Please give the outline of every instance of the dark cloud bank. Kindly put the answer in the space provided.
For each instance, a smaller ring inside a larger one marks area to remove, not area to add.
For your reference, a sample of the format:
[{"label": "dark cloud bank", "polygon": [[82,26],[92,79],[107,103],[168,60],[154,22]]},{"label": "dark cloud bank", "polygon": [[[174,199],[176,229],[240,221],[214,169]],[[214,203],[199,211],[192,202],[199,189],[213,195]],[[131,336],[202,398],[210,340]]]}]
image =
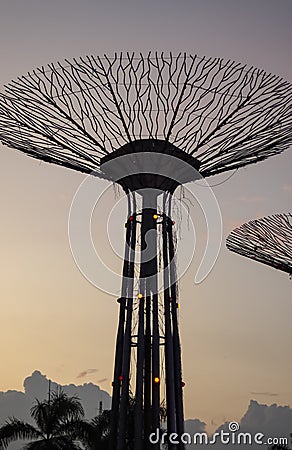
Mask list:
[{"label": "dark cloud bank", "polygon": [[[252,399],[247,410],[240,422],[240,432],[261,433],[265,435],[263,442],[269,437],[288,437],[292,431],[292,409],[288,406],[279,406],[275,404],[270,405],[260,404]],[[34,371],[32,375],[28,377],[24,380],[24,392],[14,390],[10,390],[6,392],[0,392],[0,425],[2,425],[8,417],[14,416],[32,423],[29,411],[36,398],[44,399],[48,394],[49,379],[38,371]],[[82,385],[76,385],[72,384],[63,386],[51,381],[51,391],[61,387],[69,396],[73,395],[78,396],[81,400],[85,410],[86,418],[90,418],[98,414],[100,402],[102,402],[103,409],[109,409],[111,400],[110,395],[92,383],[86,383]],[[249,449],[264,448],[268,447],[264,445],[259,446],[251,445],[234,445],[230,444],[226,445],[215,444],[206,446],[194,444],[186,447],[189,449],[200,448],[212,448],[216,450],[226,449],[231,450],[246,448]],[[186,420],[186,431],[192,436],[196,433],[202,433],[206,431],[206,424],[198,419]],[[19,450],[22,444],[19,442],[9,446],[9,450]],[[222,425],[215,431],[220,432],[220,430],[228,431],[228,423]]]},{"label": "dark cloud bank", "polygon": [[[245,444],[241,443],[234,445],[231,443],[225,445],[217,443],[206,445],[190,445],[185,447],[188,449],[200,448],[218,450],[237,450],[244,449],[248,450],[261,449],[267,449],[272,446],[267,445],[268,438],[287,438],[290,449],[290,433],[292,433],[292,409],[288,406],[280,406],[276,404],[269,405],[263,404],[259,404],[256,400],[251,400],[247,410],[239,422],[239,429],[237,433],[251,433],[251,444]],[[186,431],[192,436],[196,433],[202,433],[206,431],[206,424],[198,420],[186,420]],[[262,445],[256,445],[254,441],[254,436],[259,433],[263,433],[262,441]],[[217,428],[216,432],[220,433],[221,430],[229,433],[228,421]],[[208,437],[213,438],[212,435]],[[218,442],[219,438],[215,440]]]},{"label": "dark cloud bank", "polygon": [[[29,413],[31,407],[36,398],[42,400],[48,396],[49,382],[48,378],[39,371],[34,371],[31,376],[27,377],[24,381],[24,392],[12,390],[5,392],[0,392],[0,425],[6,420],[8,416],[15,416],[24,420],[29,421],[31,420]],[[99,405],[102,400],[103,405],[103,409],[109,409],[111,401],[110,395],[105,391],[101,390],[100,387],[91,383],[86,383],[82,385],[76,385],[72,384],[63,386],[55,382],[51,381],[51,391],[55,391],[61,387],[68,396],[79,396],[85,410],[86,418],[90,418],[98,414]]]}]

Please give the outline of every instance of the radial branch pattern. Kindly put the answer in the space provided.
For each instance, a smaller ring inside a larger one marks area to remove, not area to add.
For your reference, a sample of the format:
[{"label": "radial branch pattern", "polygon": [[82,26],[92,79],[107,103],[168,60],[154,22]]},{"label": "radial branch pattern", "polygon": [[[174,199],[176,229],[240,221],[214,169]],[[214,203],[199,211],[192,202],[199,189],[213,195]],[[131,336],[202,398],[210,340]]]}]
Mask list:
[{"label": "radial branch pattern", "polygon": [[89,56],[42,67],[9,83],[0,97],[0,138],[3,144],[20,150],[33,157],[88,173],[92,171],[102,174],[99,168],[101,158],[129,142],[140,139],[163,139],[197,158],[201,163],[200,173],[205,177],[261,160],[278,153],[288,147],[292,140],[291,121],[291,85],[277,76],[232,61],[181,54],[174,56],[170,54],[127,54],[110,57]]},{"label": "radial branch pattern", "polygon": [[231,232],[226,241],[226,245],[228,249],[234,252],[265,264],[273,267],[279,270],[292,274],[292,213],[287,214],[278,214],[266,217],[246,223]]}]

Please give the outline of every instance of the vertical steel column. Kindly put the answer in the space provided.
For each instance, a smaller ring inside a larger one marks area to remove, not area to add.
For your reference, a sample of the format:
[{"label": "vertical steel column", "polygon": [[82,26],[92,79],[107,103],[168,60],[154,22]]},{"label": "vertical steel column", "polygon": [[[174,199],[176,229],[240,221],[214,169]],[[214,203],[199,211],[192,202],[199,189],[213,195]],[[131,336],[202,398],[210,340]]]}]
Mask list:
[{"label": "vertical steel column", "polygon": [[[164,278],[164,307],[165,329],[165,354],[166,376],[166,396],[167,418],[167,430],[169,434],[176,431],[175,408],[174,372],[173,371],[174,363],[173,346],[173,342],[171,324],[170,299],[169,284],[170,279],[169,268],[168,241],[168,234],[167,230],[168,218],[165,212],[166,210],[166,206],[167,194],[164,194],[163,201],[163,210],[162,233],[163,256]],[[174,449],[177,447],[173,444],[169,444],[168,449]]]},{"label": "vertical steel column", "polygon": [[126,242],[126,247],[128,247],[128,265],[127,263],[128,270],[126,286],[127,299],[126,308],[127,313],[126,318],[126,322],[123,339],[123,344],[122,363],[121,374],[122,378],[121,383],[121,392],[118,427],[117,444],[116,449],[121,450],[125,449],[127,427],[129,396],[130,361],[131,355],[131,338],[132,322],[133,300],[134,265],[136,240],[136,206],[134,194],[133,194],[133,212],[132,216],[133,220],[127,222],[127,228],[130,228],[131,232],[130,243]]},{"label": "vertical steel column", "polygon": [[[129,269],[129,260],[132,232],[132,227],[127,221],[126,238],[126,243],[124,253],[123,278],[121,291],[122,297],[117,301],[120,303],[119,320],[116,342],[115,361],[114,371],[113,388],[111,411],[110,442],[109,450],[116,450],[117,444],[117,437],[119,416],[120,398],[120,387],[121,383],[119,378],[122,373],[122,364],[124,340],[125,310],[126,312],[126,298],[128,285]],[[130,193],[127,193],[128,205],[128,218],[131,213],[131,208]]]},{"label": "vertical steel column", "polygon": [[156,214],[157,202],[157,196],[150,191],[146,190],[143,193],[142,219],[141,230],[141,278],[145,280],[146,293],[145,308],[145,349],[144,372],[144,449],[148,448],[150,444],[148,438],[151,431],[151,415],[152,411],[151,404],[151,390],[152,384],[151,380],[152,368],[152,360],[151,355],[152,351],[151,322],[152,303],[151,294],[153,290],[153,277],[156,276],[156,264],[155,264],[157,252],[156,237],[156,221],[153,216]]},{"label": "vertical steel column", "polygon": [[[157,251],[156,220],[154,217],[157,211],[157,193],[150,189],[142,192],[142,208],[141,235],[140,239],[141,245],[140,278],[140,292],[143,297],[140,301],[139,310],[138,344],[137,367],[136,396],[136,423],[135,430],[136,434],[135,445],[135,449],[146,449],[150,447],[149,437],[152,427],[152,415],[153,411],[151,398],[153,371],[152,365],[153,355],[153,329],[158,330],[158,311],[157,314],[157,324],[153,325],[153,294],[155,291],[157,273]],[[157,348],[155,351],[155,365],[159,364],[159,359],[157,359]],[[157,343],[157,335],[155,344],[159,351],[159,338]],[[143,414],[144,430],[140,416]],[[142,304],[144,317],[142,321]],[[159,417],[159,405],[158,407],[158,419]],[[140,346],[141,338],[143,342]],[[139,433],[141,434],[140,440]],[[143,361],[142,356],[143,351]]]},{"label": "vertical steel column", "polygon": [[110,438],[110,450],[115,450],[117,445],[117,435],[119,415],[120,395],[120,382],[119,378],[121,374],[122,370],[123,340],[124,342],[124,329],[125,317],[126,299],[121,297],[119,300],[120,304],[119,321],[117,336],[116,341],[115,364],[114,370],[113,389],[111,411]]},{"label": "vertical steel column", "polygon": [[144,297],[139,299],[138,326],[137,349],[137,357],[136,380],[135,405],[135,418],[134,422],[135,426],[134,441],[134,450],[143,450],[143,380],[144,374],[143,372],[145,348],[144,335]]},{"label": "vertical steel column", "polygon": [[[161,376],[160,369],[160,348],[159,327],[158,304],[158,289],[157,274],[158,270],[157,257],[157,252],[154,258],[155,271],[155,275],[153,279],[152,302],[153,333],[152,340],[152,432],[156,432],[156,430],[160,428],[160,380]],[[159,450],[160,446],[159,444],[152,444],[151,449],[155,450]],[[158,249],[157,240],[157,232],[154,237],[156,249]],[[158,383],[154,380],[159,377],[159,381]],[[157,225],[156,228],[157,231]]]},{"label": "vertical steel column", "polygon": [[[142,208],[140,234],[141,257],[140,262],[140,292],[138,318],[137,354],[134,431],[134,450],[146,450],[150,449],[149,434],[160,427],[160,351],[157,282],[157,222],[154,216],[157,212],[157,195],[142,195]],[[166,392],[168,433],[183,434],[183,413],[181,363],[179,334],[177,316],[177,297],[175,275],[174,246],[169,202],[169,210],[166,214],[166,204],[169,194],[165,193],[163,199],[162,230],[162,246],[164,274],[164,297]],[[133,290],[137,225],[136,208],[132,220],[127,222],[126,244],[122,291],[123,296],[120,300],[120,317],[117,340],[115,372],[115,378],[118,382],[116,386],[114,382],[115,402],[113,397],[113,405],[119,404],[112,413],[113,431],[117,434],[117,439],[111,438],[111,450],[127,450],[127,429],[129,398],[130,366],[132,342],[133,302]],[[185,449],[182,444],[177,445],[168,443],[168,450]],[[150,447],[157,450],[161,447],[157,445]],[[154,382],[156,376],[159,382]],[[118,380],[121,375],[123,380]]]},{"label": "vertical steel column", "polygon": [[150,435],[151,427],[151,375],[152,368],[151,365],[152,360],[151,355],[151,349],[152,345],[151,338],[151,297],[148,280],[146,283],[146,288],[145,311],[145,349],[144,372],[144,450],[148,449],[149,444],[148,437]]},{"label": "vertical steel column", "polygon": [[[183,405],[182,382],[181,348],[180,343],[178,323],[177,312],[178,303],[177,302],[176,266],[175,260],[172,223],[170,219],[171,209],[171,201],[170,199],[169,208],[169,223],[168,230],[170,273],[171,295],[172,324],[173,326],[173,343],[174,365],[174,377],[176,412],[176,423],[178,436],[181,436],[184,432],[184,418]],[[182,450],[185,448],[183,443],[178,444],[178,449]]]},{"label": "vertical steel column", "polygon": [[135,398],[135,427],[134,450],[144,450],[144,426],[143,428],[145,413],[145,390],[146,392],[145,383],[145,360],[146,350],[149,351],[147,347],[147,340],[145,336],[145,304],[147,301],[148,292],[147,291],[145,267],[145,254],[147,245],[145,238],[147,232],[147,228],[145,220],[145,199],[142,193],[142,212],[141,217],[140,240],[140,276],[139,287],[141,298],[139,298],[138,326],[137,349],[136,389]]},{"label": "vertical steel column", "polygon": [[[160,428],[160,376],[161,378],[160,369],[160,349],[159,330],[158,307],[158,296],[156,292],[152,297],[153,313],[153,327],[152,350],[152,431],[154,432]],[[154,450],[159,450],[159,444],[152,444],[151,447]],[[155,381],[156,378],[159,378],[159,382]]]}]

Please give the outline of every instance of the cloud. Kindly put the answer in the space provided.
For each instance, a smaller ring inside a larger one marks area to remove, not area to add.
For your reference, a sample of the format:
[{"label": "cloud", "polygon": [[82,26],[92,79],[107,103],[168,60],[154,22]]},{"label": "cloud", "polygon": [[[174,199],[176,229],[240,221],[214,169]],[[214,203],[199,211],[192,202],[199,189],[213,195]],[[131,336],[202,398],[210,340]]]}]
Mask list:
[{"label": "cloud", "polygon": [[268,392],[251,392],[251,395],[262,396],[266,396],[273,397],[278,396],[278,393]]},{"label": "cloud", "polygon": [[[33,423],[30,416],[29,411],[36,399],[43,400],[48,396],[49,384],[49,379],[39,371],[34,371],[31,376],[27,377],[24,381],[24,392],[20,392],[15,390],[11,390],[6,392],[0,392],[0,425],[4,423],[9,416],[14,416],[20,419]],[[86,418],[95,417],[98,413],[100,401],[103,403],[103,409],[110,409],[111,402],[111,398],[109,394],[98,386],[92,383],[86,383],[82,385],[69,384],[64,386],[51,380],[51,391],[55,391],[60,387],[68,396],[78,396],[80,399],[84,408]]]},{"label": "cloud", "polygon": [[97,381],[99,383],[103,383],[109,379],[107,378],[103,378]]},{"label": "cloud", "polygon": [[92,368],[94,369],[89,369],[82,371],[79,375],[78,374],[76,378],[82,378],[88,375],[89,374],[95,373],[98,372],[99,369],[96,369]]},{"label": "cloud", "polygon": [[[267,443],[269,438],[286,438],[288,443],[290,443],[290,434],[292,431],[292,409],[288,406],[281,406],[274,404],[271,405],[261,404],[254,400],[251,400],[247,410],[239,422],[240,427],[237,433],[250,433],[252,437],[260,433],[263,435],[262,440],[263,444]],[[260,445],[256,445],[253,440],[251,445],[246,448],[252,450],[259,450],[265,448],[269,448],[272,446]],[[220,430],[229,431],[228,426],[230,422],[227,422],[221,426],[215,431],[220,432]],[[213,450],[226,450],[226,445],[217,445],[213,447]],[[228,445],[228,449],[232,450],[236,450],[240,447],[237,445]]]},{"label": "cloud", "polygon": [[[287,442],[290,443],[290,434],[292,431],[292,409],[288,406],[281,406],[274,404],[270,405],[260,404],[255,400],[251,400],[247,410],[239,422],[239,429],[237,433],[249,433],[253,436],[259,433],[263,434],[262,442],[266,443],[268,438],[287,438]],[[197,419],[193,420],[187,420],[185,423],[185,431],[188,432],[192,437],[196,433],[206,433],[206,424]],[[221,443],[220,444],[218,436],[215,443],[211,445],[213,450],[228,450],[237,450],[244,447],[237,444],[234,445],[229,442],[228,446]],[[224,423],[217,428],[213,434],[209,435],[209,439],[215,436],[215,433],[230,432],[228,424],[234,420],[229,421]],[[259,450],[265,448],[270,448],[265,445],[256,445],[253,441],[251,445],[245,446],[250,450]],[[200,445],[199,449],[210,449],[210,445]],[[194,445],[186,445],[186,449],[190,450],[194,449]]]},{"label": "cloud", "polygon": [[[265,438],[272,437],[288,437],[292,431],[292,409],[288,406],[280,406],[276,404],[269,405],[261,404],[254,400],[251,400],[246,412],[239,422],[240,426],[240,432],[248,432],[254,434],[259,433],[263,433]],[[48,392],[49,382],[48,378],[39,371],[34,371],[31,376],[27,377],[24,381],[24,392],[13,390],[5,392],[0,392],[0,425],[2,425],[9,416],[14,416],[18,418],[34,424],[29,414],[29,411],[36,398],[42,400],[48,396]],[[86,383],[82,385],[61,385],[51,380],[51,390],[56,390],[57,387],[61,388],[70,396],[76,395],[80,398],[85,410],[85,414],[88,419],[97,415],[99,411],[100,402],[102,402],[103,409],[110,409],[111,399],[109,394],[98,386],[91,383]],[[196,433],[206,433],[206,423],[198,419],[190,419],[185,421],[185,431],[193,435]],[[226,445],[216,444],[212,445],[212,450],[226,450]],[[273,397],[278,393],[268,392],[254,392],[253,395],[267,395]],[[220,430],[228,431],[228,421],[217,428],[216,432],[220,432]],[[19,450],[19,442],[10,446],[8,450]],[[247,447],[251,450],[258,450],[263,449],[263,446],[256,446],[252,445]],[[238,450],[239,446],[228,445],[228,450]],[[199,447],[206,450],[211,447],[203,445]],[[194,448],[193,445],[185,447],[190,450]],[[98,381],[103,382],[108,379],[105,378]]]},{"label": "cloud", "polygon": [[198,419],[190,419],[185,421],[185,431],[191,434],[193,434],[199,432],[205,432],[206,430],[206,423],[201,421]]},{"label": "cloud", "polygon": [[253,399],[250,403],[247,411],[241,420],[241,427],[254,433],[261,432],[268,436],[272,436],[289,435],[292,431],[292,409],[288,406],[280,406],[276,404],[269,405],[261,404],[254,400]]}]

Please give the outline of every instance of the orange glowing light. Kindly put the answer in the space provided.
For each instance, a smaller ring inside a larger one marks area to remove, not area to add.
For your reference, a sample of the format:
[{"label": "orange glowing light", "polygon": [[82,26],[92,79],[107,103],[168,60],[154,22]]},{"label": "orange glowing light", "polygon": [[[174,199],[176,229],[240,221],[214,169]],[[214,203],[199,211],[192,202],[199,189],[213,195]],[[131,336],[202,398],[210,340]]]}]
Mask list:
[{"label": "orange glowing light", "polygon": [[154,380],[154,381],[157,385],[160,381],[160,378],[159,377],[155,377]]},{"label": "orange glowing light", "polygon": [[156,220],[158,219],[158,215],[157,214],[153,214],[153,219]]},{"label": "orange glowing light", "polygon": [[144,297],[143,296],[140,292],[137,297],[140,299]]}]

